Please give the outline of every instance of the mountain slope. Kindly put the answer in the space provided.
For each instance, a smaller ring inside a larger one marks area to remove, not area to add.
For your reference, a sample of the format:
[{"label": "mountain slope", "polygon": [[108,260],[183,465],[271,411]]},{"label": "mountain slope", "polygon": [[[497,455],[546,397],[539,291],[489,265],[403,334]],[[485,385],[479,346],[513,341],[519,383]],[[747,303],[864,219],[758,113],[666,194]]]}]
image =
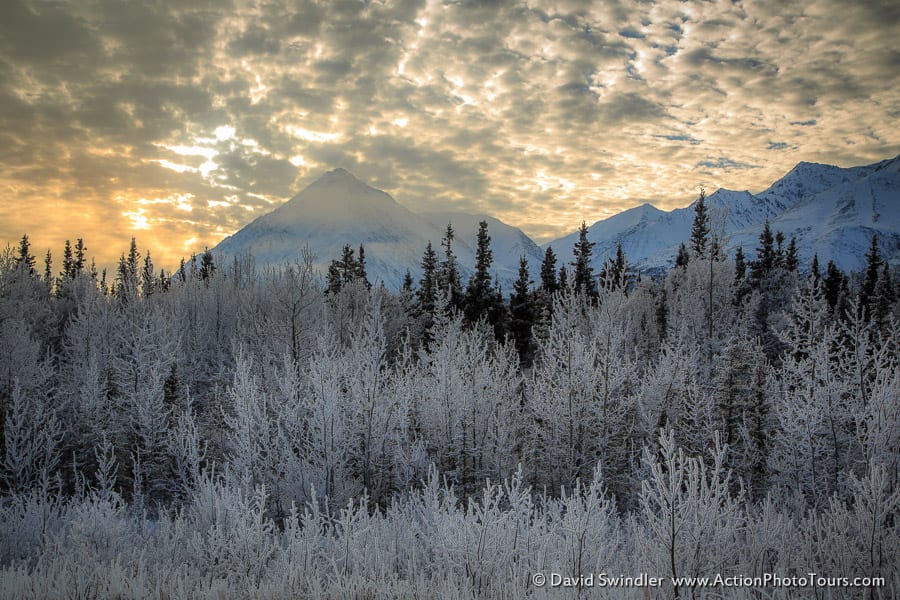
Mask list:
[{"label": "mountain slope", "polygon": [[332,260],[339,258],[345,243],[357,248],[362,243],[365,248],[368,274],[371,283],[383,282],[389,289],[399,289],[407,268],[417,282],[421,275],[420,263],[426,245],[430,240],[439,258],[444,254],[440,245],[448,222],[452,222],[456,235],[454,249],[465,285],[474,263],[474,247],[479,220],[487,220],[494,250],[494,271],[507,291],[517,275],[519,252],[527,252],[530,261],[533,256],[541,256],[540,250],[523,232],[491,217],[451,213],[436,213],[424,216],[415,214],[395,201],[390,195],[365,184],[342,168],[327,173],[277,209],[255,220],[216,246],[213,251],[226,257],[252,253],[259,268],[300,261],[305,246],[312,252],[315,266],[323,274]]},{"label": "mountain slope", "polygon": [[[822,265],[830,259],[846,271],[861,269],[872,234],[877,233],[885,256],[900,257],[900,157],[870,165],[845,169],[829,165],[800,163],[770,187],[758,194],[720,189],[707,198],[711,224],[725,233],[726,247],[731,253],[740,245],[752,259],[765,220],[769,219],[773,231],[782,231],[786,237],[797,236],[802,264],[807,266],[816,252]],[[666,269],[672,266],[680,243],[689,239],[694,213],[693,206],[665,212],[644,204],[589,226],[588,239],[595,243],[592,266],[598,271],[606,258],[615,254],[617,244],[621,243],[631,267],[646,271]],[[576,232],[544,245],[571,261],[573,248],[578,236]]]}]

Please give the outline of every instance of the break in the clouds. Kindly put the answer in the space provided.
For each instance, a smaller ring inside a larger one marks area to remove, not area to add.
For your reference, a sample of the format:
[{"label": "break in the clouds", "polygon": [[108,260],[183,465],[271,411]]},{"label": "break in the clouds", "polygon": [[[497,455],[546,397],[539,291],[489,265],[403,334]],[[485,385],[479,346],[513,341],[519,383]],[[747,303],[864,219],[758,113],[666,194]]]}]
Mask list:
[{"label": "break in the clouds", "polygon": [[102,262],[112,262],[133,234],[163,265],[217,241],[289,197],[326,170],[341,166],[383,189],[414,210],[448,209],[491,213],[543,241],[646,200],[666,209],[688,203],[699,185],[757,190],[803,159],[851,166],[900,153],[898,74],[900,70],[900,5],[892,1],[853,3],[830,0],[807,2],[553,1],[541,2],[386,0],[215,2],[197,0],[145,3],[114,0],[7,0],[0,9],[0,236],[12,242],[28,231],[39,250],[81,236]]}]

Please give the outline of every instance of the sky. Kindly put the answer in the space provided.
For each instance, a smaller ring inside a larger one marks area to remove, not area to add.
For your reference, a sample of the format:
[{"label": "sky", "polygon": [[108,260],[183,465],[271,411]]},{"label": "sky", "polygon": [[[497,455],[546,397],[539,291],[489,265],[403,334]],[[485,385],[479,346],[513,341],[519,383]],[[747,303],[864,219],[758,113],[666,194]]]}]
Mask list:
[{"label": "sky", "polygon": [[666,210],[688,205],[700,187],[761,191],[801,160],[848,166],[871,163],[900,154],[900,1],[568,1],[410,0],[258,1],[3,0],[0,15],[0,239],[13,246],[27,232],[39,259],[49,247],[58,259],[65,239],[83,238],[100,265],[113,265],[134,235],[142,252],[150,248],[155,264],[171,270],[182,256],[201,251],[287,200],[328,170],[342,166],[414,211],[449,210],[493,215],[544,242],[646,201]]}]

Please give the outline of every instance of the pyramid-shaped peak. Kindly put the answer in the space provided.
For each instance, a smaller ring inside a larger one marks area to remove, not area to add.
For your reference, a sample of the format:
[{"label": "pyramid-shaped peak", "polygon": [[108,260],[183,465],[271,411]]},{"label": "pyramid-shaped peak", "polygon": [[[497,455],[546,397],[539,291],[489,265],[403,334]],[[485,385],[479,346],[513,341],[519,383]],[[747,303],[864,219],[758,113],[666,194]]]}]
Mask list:
[{"label": "pyramid-shaped peak", "polygon": [[362,183],[360,180],[347,170],[341,167],[339,167],[325,173],[325,174],[320,177],[318,181],[344,181]]}]

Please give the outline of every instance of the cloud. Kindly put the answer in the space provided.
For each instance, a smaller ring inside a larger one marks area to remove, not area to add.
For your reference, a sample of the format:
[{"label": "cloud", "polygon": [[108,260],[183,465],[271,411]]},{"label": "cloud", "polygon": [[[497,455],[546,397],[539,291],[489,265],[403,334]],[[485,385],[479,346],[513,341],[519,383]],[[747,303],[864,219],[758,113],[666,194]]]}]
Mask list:
[{"label": "cloud", "polygon": [[124,3],[114,0],[75,2],[9,0],[0,7],[0,184],[10,202],[0,205],[0,236],[13,243],[27,230],[37,246],[59,248],[65,238],[84,237],[101,262],[113,263],[140,215],[139,243],[152,248],[157,265],[176,265],[180,256],[212,244],[297,192],[326,170],[342,165],[414,209],[457,209],[493,213],[543,241],[647,200],[665,209],[688,204],[701,180],[710,188],[761,189],[801,160],[860,165],[900,153],[900,135],[892,125],[900,111],[900,57],[892,38],[900,13],[896,2],[845,3],[829,0],[802,3],[641,1],[528,3],[521,1],[386,0],[382,2],[290,0],[210,2],[200,0]]}]

